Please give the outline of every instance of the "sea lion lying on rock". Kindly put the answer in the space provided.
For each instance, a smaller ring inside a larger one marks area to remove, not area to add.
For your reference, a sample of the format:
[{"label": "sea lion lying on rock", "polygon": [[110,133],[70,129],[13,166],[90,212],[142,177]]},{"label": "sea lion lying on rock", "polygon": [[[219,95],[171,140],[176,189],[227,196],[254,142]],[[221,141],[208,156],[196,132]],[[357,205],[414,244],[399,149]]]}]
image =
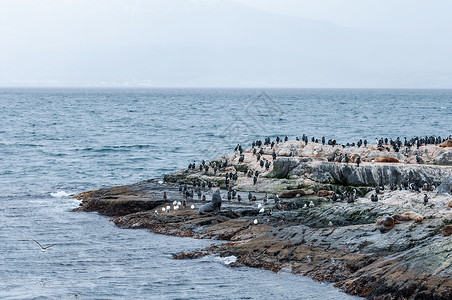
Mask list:
[{"label": "sea lion lying on rock", "polygon": [[440,147],[452,147],[452,139],[449,139],[445,141],[438,146]]},{"label": "sea lion lying on rock", "polygon": [[452,225],[448,225],[446,226],[442,229],[442,233],[444,236],[448,236],[452,235]]},{"label": "sea lion lying on rock", "polygon": [[385,233],[392,229],[395,225],[396,224],[400,224],[400,221],[408,221],[413,220],[416,222],[420,222],[424,219],[423,218],[420,214],[413,212],[408,212],[401,214],[402,215],[396,214],[391,216],[387,215],[387,214],[383,216],[376,219],[376,225],[378,229],[379,229],[381,233]]},{"label": "sea lion lying on rock", "polygon": [[320,190],[317,192],[317,196],[320,197],[325,197],[329,196],[333,194],[333,191],[324,190]]},{"label": "sea lion lying on rock", "polygon": [[452,208],[452,200],[450,201],[449,202],[447,206],[448,210],[450,208]]},{"label": "sea lion lying on rock", "polygon": [[395,225],[396,223],[393,217],[390,216],[386,214],[386,215],[377,218],[376,221],[377,228],[379,229],[381,233],[385,233],[392,229]]},{"label": "sea lion lying on rock", "polygon": [[397,221],[408,221],[413,220],[416,222],[420,222],[424,219],[423,218],[420,214],[413,212],[407,212],[400,215],[398,214],[392,215],[392,216],[396,221],[396,223],[400,223]]},{"label": "sea lion lying on rock", "polygon": [[393,163],[397,163],[401,162],[397,159],[393,157],[376,157],[374,161],[376,162],[380,162],[381,164],[381,162],[386,163],[384,162]]},{"label": "sea lion lying on rock", "polygon": [[212,196],[212,201],[204,205],[199,208],[199,214],[210,213],[212,212],[215,213],[219,211],[220,211],[222,201],[220,193],[220,191],[218,190],[214,192]]},{"label": "sea lion lying on rock", "polygon": [[405,213],[404,213],[400,216],[408,217],[410,219],[415,221],[416,222],[422,222],[423,218],[420,214],[413,212],[407,212]]}]

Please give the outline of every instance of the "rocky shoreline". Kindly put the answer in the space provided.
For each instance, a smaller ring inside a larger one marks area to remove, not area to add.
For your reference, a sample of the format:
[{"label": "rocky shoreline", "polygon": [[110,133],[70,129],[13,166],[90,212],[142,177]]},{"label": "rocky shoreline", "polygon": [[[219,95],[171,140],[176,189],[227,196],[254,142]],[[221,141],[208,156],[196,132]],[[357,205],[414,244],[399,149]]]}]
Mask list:
[{"label": "rocky shoreline", "polygon": [[[166,175],[164,180],[154,179],[130,185],[87,192],[74,196],[83,201],[77,211],[95,211],[111,217],[116,225],[127,228],[145,228],[155,233],[196,238],[216,239],[226,241],[198,251],[176,255],[176,259],[195,258],[210,254],[238,257],[231,267],[243,265],[268,269],[277,272],[283,268],[323,281],[331,282],[348,293],[374,299],[452,299],[452,197],[450,193],[452,173],[452,147],[433,145],[420,146],[395,152],[381,145],[349,146],[328,145],[298,141],[288,141],[245,149],[239,148],[233,153],[201,165],[189,164],[191,168]],[[203,195],[209,201],[213,192],[221,188],[222,200],[221,211],[199,215],[198,210],[203,204]],[[347,162],[337,160],[347,157]]]}]

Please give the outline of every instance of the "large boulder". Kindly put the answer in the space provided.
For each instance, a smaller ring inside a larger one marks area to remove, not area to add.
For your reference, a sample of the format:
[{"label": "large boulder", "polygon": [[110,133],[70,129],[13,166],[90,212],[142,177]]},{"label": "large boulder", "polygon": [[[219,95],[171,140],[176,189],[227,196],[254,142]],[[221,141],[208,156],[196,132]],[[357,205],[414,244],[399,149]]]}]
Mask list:
[{"label": "large boulder", "polygon": [[299,165],[300,161],[299,159],[291,158],[277,158],[273,163],[273,171],[272,176],[279,178],[285,178],[288,176],[289,172]]},{"label": "large boulder", "polygon": [[452,176],[451,176],[447,178],[435,189],[436,192],[441,193],[452,193]]},{"label": "large boulder", "polygon": [[452,151],[449,150],[451,149],[441,149],[443,150],[436,151],[433,157],[433,162],[434,164],[443,165],[452,165]]},{"label": "large boulder", "polygon": [[358,167],[354,164],[321,162],[317,161],[305,163],[300,162],[294,167],[291,165],[292,170],[287,175],[297,177],[304,176],[311,180],[322,183],[328,183],[357,186],[366,186],[387,185],[393,183],[400,184],[406,178],[411,182],[415,183],[420,187],[426,182],[437,185],[444,181],[444,179],[452,175],[452,168],[446,167],[427,165],[416,165],[398,164],[394,165],[378,164],[362,165]]}]

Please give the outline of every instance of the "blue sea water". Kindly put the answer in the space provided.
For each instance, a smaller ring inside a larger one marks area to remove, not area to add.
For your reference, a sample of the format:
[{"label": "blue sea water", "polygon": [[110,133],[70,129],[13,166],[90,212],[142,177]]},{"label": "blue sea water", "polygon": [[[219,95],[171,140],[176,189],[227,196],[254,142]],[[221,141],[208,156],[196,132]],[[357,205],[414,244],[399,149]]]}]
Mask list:
[{"label": "blue sea water", "polygon": [[[212,241],[178,238],[159,235],[140,230],[126,230],[115,227],[107,218],[94,213],[74,213],[70,211],[79,203],[66,195],[104,187],[131,183],[159,176],[185,167],[193,160],[209,159],[230,152],[237,143],[249,146],[252,140],[287,135],[292,139],[304,135],[337,139],[340,144],[366,138],[372,143],[377,137],[449,136],[452,132],[452,90],[381,90],[237,89],[3,89],[0,93],[0,282],[0,299],[197,299],[201,298],[232,299],[240,298],[255,299],[285,298],[294,299],[345,299],[349,297],[328,284],[315,282],[307,278],[285,272],[275,274],[268,271],[248,268],[228,268],[222,259],[210,257],[199,260],[177,261],[171,259],[172,254],[208,246]],[[32,238],[44,244],[58,244],[46,252],[41,252]]]}]

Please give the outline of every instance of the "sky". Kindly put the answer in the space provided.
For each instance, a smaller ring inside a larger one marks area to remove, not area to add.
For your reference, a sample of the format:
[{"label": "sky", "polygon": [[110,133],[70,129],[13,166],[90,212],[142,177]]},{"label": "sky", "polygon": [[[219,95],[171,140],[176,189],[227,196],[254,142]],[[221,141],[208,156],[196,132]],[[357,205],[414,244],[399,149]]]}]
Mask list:
[{"label": "sky", "polygon": [[452,1],[440,0],[314,0],[85,0],[0,0],[0,86],[47,86],[163,87],[261,87],[320,88],[452,88],[452,41],[450,34],[452,27]]}]

